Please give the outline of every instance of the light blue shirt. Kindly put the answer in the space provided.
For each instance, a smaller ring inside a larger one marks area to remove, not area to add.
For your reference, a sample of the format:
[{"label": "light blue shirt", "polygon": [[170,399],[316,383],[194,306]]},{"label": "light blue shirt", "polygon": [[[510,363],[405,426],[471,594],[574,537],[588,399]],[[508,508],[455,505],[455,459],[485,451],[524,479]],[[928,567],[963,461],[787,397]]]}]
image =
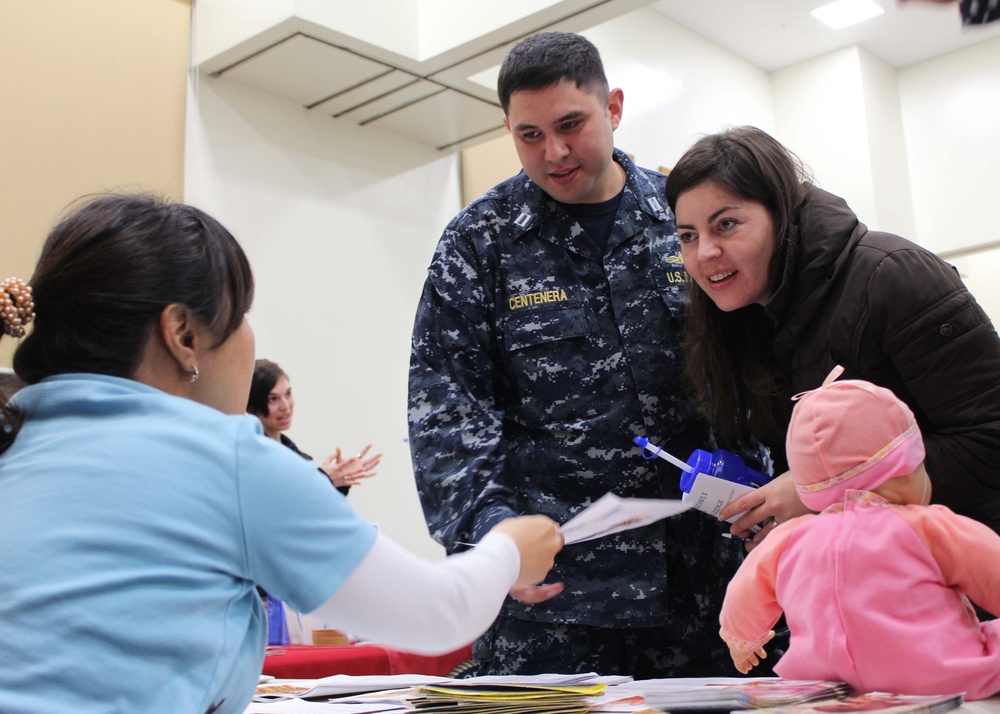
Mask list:
[{"label": "light blue shirt", "polygon": [[262,434],[258,418],[230,415],[127,379],[78,374],[53,377],[21,391],[14,401],[27,419],[12,446],[0,459],[0,711],[5,712],[242,712],[250,701],[261,668],[266,635],[265,613],[254,584],[307,613],[326,601],[371,548],[376,532],[317,471],[314,465]]}]

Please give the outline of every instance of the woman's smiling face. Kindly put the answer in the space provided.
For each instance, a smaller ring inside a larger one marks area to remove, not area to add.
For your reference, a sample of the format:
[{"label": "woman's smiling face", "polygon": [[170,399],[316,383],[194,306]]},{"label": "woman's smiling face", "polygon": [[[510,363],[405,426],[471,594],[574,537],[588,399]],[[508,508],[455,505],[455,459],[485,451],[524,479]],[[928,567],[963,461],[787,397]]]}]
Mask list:
[{"label": "woman's smiling face", "polygon": [[268,412],[266,416],[258,415],[267,436],[278,440],[280,432],[290,429],[294,410],[294,399],[291,386],[287,376],[281,375],[269,393],[267,399]]},{"label": "woman's smiling face", "polygon": [[769,268],[774,250],[775,238],[773,220],[763,204],[734,196],[713,183],[707,181],[679,195],[676,202],[675,217],[686,269],[693,280],[713,301],[720,310],[728,312],[753,304],[764,305],[770,297]]}]

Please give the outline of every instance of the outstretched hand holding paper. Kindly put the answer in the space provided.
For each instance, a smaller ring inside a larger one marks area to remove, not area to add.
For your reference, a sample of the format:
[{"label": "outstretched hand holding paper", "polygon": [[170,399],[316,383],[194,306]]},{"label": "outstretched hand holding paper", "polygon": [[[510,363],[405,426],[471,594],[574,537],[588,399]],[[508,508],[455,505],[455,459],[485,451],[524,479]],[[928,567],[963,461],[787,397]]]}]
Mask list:
[{"label": "outstretched hand holding paper", "polygon": [[663,499],[621,498],[611,493],[607,493],[561,526],[561,530],[566,544],[578,543],[649,524],[685,511],[692,507],[693,503]]}]

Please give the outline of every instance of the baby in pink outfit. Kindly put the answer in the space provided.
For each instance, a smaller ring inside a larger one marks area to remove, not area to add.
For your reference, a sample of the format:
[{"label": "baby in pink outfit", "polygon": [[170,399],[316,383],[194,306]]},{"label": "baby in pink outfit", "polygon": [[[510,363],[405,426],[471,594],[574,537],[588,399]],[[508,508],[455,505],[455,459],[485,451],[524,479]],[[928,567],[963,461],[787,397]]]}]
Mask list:
[{"label": "baby in pink outfit", "polygon": [[790,646],[773,670],[783,678],[845,681],[857,691],[883,691],[904,694],[944,694],[965,692],[968,701],[1000,693],[1000,621],[979,622],[969,600],[995,615],[1000,612],[1000,537],[988,527],[939,505],[929,505],[932,486],[925,470],[923,440],[910,409],[890,391],[861,380],[834,381],[844,370],[837,366],[819,389],[797,396],[787,436],[787,459],[800,499],[815,512],[781,524],[747,557],[728,587],[721,615],[721,634],[739,671],[745,673],[765,655],[764,645],[775,635],[771,629],[784,611],[791,635]]}]

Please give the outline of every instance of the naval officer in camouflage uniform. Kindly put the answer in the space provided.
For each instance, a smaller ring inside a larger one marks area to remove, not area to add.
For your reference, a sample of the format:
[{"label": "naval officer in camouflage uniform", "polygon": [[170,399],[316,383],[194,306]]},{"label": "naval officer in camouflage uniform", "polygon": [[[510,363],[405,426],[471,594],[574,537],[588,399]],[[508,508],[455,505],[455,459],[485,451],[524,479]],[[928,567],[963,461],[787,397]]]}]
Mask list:
[{"label": "naval officer in camouflage uniform", "polygon": [[[597,49],[583,37],[566,33],[545,33],[527,38],[511,51],[500,70],[500,101],[524,170],[468,206],[447,226],[432,261],[415,320],[409,380],[410,442],[420,498],[431,533],[451,553],[479,540],[498,521],[517,514],[542,513],[562,523],[609,491],[623,497],[678,498],[679,471],[660,459],[644,460],[632,439],[641,434],[685,459],[694,448],[707,448],[707,433],[682,391],[680,336],[686,278],[673,219],[664,202],[664,175],[637,168],[612,142],[622,111],[623,91],[609,88]],[[719,522],[695,511],[670,520],[564,548],[546,585],[514,589],[494,627],[473,647],[482,673],[595,672],[650,677],[732,674],[728,654],[717,635],[717,616],[726,583],[739,564],[741,548],[724,538]]]}]

